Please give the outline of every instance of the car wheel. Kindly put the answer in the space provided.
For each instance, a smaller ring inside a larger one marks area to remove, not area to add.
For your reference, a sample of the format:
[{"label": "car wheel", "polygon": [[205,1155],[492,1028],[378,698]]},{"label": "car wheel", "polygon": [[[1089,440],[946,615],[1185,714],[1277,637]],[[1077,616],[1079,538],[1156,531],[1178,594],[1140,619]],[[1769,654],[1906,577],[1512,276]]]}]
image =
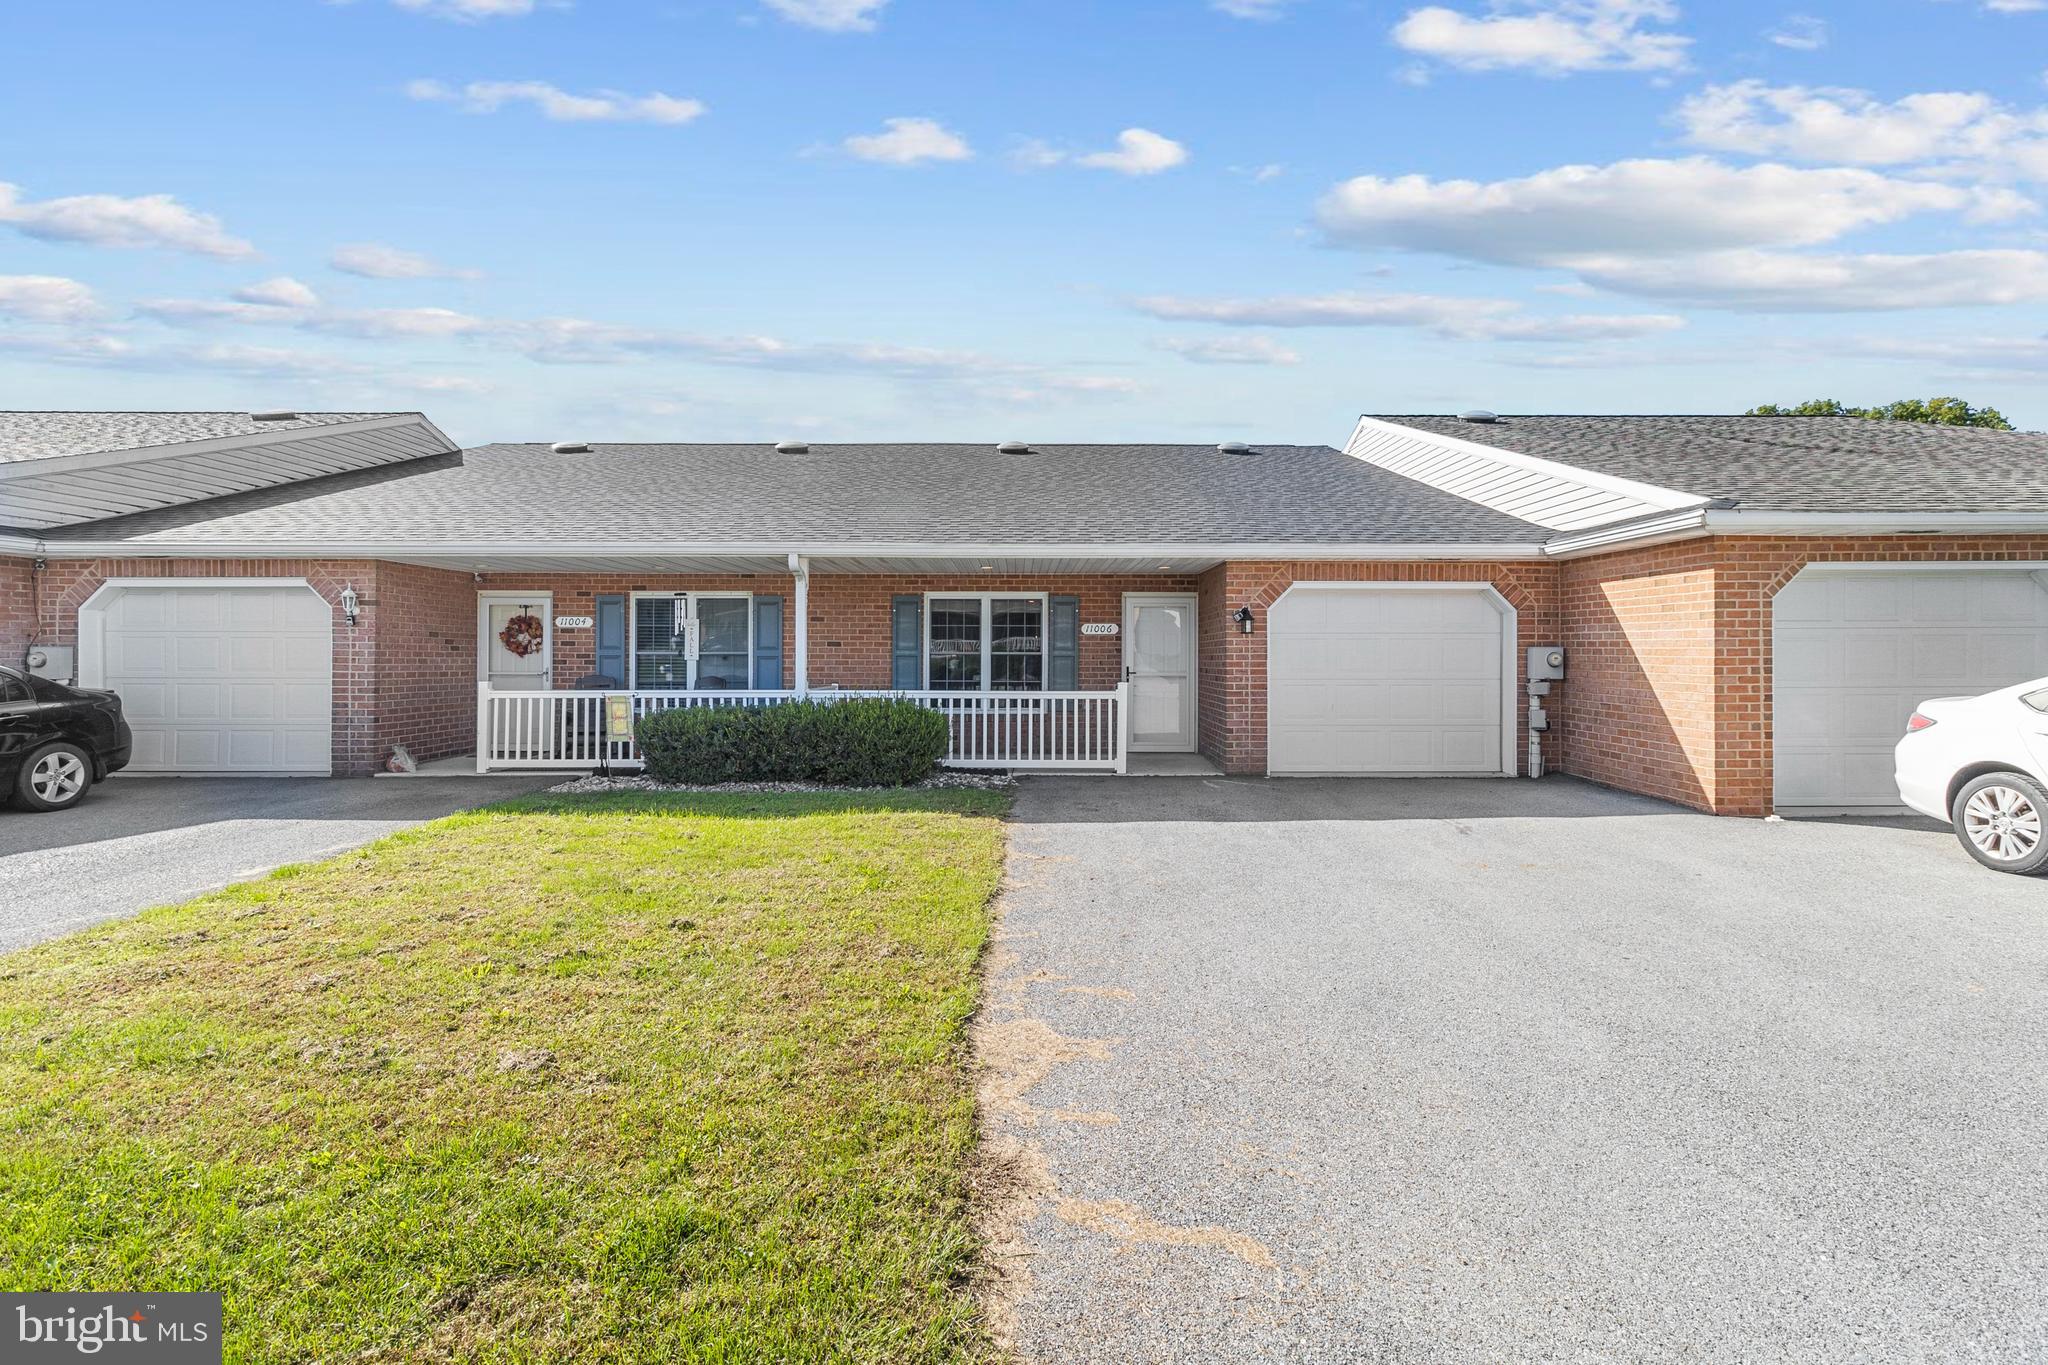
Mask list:
[{"label": "car wheel", "polygon": [[48,812],[65,809],[79,803],[92,781],[92,762],[84,750],[66,741],[50,744],[31,753],[19,769],[13,793],[17,804],[28,810]]},{"label": "car wheel", "polygon": [[1953,827],[1962,844],[1978,862],[1995,870],[2018,874],[2036,874],[2048,869],[2048,828],[2048,793],[2034,780],[2018,773],[2002,772],[1983,775],[1966,784],[1958,793],[1951,809]]}]

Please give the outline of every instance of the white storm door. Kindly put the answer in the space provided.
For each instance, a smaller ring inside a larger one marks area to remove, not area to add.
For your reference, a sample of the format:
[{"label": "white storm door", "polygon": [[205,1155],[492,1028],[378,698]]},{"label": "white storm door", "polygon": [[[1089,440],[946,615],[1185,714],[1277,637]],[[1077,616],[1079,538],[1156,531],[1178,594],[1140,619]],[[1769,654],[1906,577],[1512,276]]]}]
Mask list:
[{"label": "white storm door", "polygon": [[1130,688],[1130,748],[1135,751],[1193,752],[1197,746],[1197,599],[1194,595],[1130,594],[1125,597],[1122,627],[1124,665]]},{"label": "white storm door", "polygon": [[[551,686],[553,630],[551,594],[542,593],[520,596],[485,596],[480,599],[479,677],[497,690],[547,690]],[[502,634],[514,618],[530,613],[542,622],[542,646],[523,656],[512,651],[503,641]]]}]

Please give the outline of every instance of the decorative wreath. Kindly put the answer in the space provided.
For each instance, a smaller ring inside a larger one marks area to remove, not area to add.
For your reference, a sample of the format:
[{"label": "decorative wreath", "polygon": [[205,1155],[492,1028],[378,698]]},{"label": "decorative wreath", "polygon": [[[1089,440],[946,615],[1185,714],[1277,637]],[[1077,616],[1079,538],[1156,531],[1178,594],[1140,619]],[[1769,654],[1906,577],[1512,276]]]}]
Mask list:
[{"label": "decorative wreath", "polygon": [[499,639],[508,651],[518,657],[527,657],[541,648],[543,641],[543,623],[540,618],[522,609],[521,614],[512,617],[499,634]]}]

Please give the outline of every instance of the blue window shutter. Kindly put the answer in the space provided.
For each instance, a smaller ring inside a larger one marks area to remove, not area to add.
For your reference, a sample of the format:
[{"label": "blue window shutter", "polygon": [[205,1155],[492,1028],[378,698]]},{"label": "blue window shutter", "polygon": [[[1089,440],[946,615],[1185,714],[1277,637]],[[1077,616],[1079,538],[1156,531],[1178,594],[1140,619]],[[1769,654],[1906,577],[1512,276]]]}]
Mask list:
[{"label": "blue window shutter", "polygon": [[784,599],[780,596],[756,596],[754,600],[754,634],[753,685],[756,690],[781,690],[783,686],[783,639]]},{"label": "blue window shutter", "polygon": [[599,595],[594,600],[595,632],[595,671],[613,679],[615,685],[623,686],[628,682],[627,663],[626,598],[622,595]]},{"label": "blue window shutter", "polygon": [[1080,604],[1077,596],[1052,596],[1050,602],[1049,659],[1047,689],[1051,691],[1078,691],[1078,653],[1080,618]]},{"label": "blue window shutter", "polygon": [[922,687],[922,599],[915,594],[894,596],[892,600],[892,688],[901,691],[917,691]]}]

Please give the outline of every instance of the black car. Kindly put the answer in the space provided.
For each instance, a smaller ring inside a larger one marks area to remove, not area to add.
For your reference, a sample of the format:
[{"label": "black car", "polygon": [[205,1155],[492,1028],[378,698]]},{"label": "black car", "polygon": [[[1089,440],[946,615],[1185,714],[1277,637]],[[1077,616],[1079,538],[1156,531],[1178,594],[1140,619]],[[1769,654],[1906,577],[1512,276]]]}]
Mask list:
[{"label": "black car", "polygon": [[11,798],[16,805],[41,812],[68,808],[83,798],[89,785],[128,765],[133,740],[118,697],[111,692],[72,687],[0,665],[0,804]]}]

